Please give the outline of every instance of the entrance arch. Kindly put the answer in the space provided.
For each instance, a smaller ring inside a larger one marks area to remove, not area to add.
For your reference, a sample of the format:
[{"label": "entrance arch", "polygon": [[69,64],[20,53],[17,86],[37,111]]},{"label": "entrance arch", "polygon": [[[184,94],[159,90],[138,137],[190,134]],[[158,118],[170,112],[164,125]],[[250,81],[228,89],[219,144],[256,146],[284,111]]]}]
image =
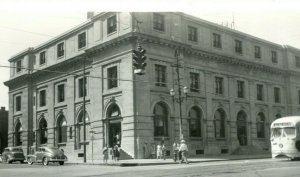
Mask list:
[{"label": "entrance arch", "polygon": [[237,135],[239,142],[240,145],[242,146],[246,146],[247,144],[247,116],[245,112],[243,111],[239,111],[237,115]]},{"label": "entrance arch", "polygon": [[107,112],[107,132],[108,130],[107,137],[108,139],[107,144],[109,147],[113,147],[116,145],[121,146],[122,129],[121,124],[121,113],[118,105],[114,103],[108,107]]},{"label": "entrance arch", "polygon": [[21,121],[18,121],[15,127],[15,146],[21,146],[22,144],[22,126],[20,122]]},{"label": "entrance arch", "polygon": [[47,122],[45,119],[46,118],[41,118],[40,122],[39,123],[39,130],[40,134],[39,136],[40,144],[47,144],[48,138]]}]

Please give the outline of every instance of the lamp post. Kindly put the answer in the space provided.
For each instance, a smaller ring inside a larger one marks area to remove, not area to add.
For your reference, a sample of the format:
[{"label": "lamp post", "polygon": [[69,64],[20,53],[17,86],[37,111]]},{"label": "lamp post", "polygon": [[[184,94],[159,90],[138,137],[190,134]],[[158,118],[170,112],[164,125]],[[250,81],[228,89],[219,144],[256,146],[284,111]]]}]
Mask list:
[{"label": "lamp post", "polygon": [[176,66],[175,64],[177,76],[178,92],[178,97],[175,97],[176,94],[174,89],[170,89],[170,95],[172,96],[173,100],[173,105],[175,101],[178,103],[179,103],[179,119],[180,117],[179,126],[179,137],[181,141],[183,139],[182,126],[182,101],[183,103],[184,99],[187,99],[188,88],[185,85],[183,88],[184,97],[183,95],[182,97],[180,81],[179,64],[179,58],[180,54],[178,49],[175,50]]}]

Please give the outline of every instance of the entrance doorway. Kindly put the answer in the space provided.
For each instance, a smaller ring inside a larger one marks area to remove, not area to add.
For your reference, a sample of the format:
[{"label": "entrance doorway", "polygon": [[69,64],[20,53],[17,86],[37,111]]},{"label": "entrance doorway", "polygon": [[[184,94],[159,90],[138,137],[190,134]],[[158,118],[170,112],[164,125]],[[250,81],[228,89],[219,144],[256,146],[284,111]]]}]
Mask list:
[{"label": "entrance doorway", "polygon": [[246,120],[247,116],[245,112],[244,111],[240,111],[237,116],[237,135],[239,143],[242,146],[246,146],[247,144],[247,124]]},{"label": "entrance doorway", "polygon": [[114,147],[116,145],[121,146],[121,122],[113,122],[115,123],[110,122],[109,125],[109,147]]}]

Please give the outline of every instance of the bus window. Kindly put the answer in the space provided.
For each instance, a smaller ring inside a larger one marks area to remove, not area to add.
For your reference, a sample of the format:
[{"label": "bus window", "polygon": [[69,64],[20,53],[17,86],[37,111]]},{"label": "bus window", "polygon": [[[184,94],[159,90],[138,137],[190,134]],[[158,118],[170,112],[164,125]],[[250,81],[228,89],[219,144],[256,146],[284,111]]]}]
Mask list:
[{"label": "bus window", "polygon": [[296,136],[296,131],[295,127],[286,127],[283,129],[285,136],[286,134],[286,136],[291,138]]},{"label": "bus window", "polygon": [[272,137],[277,138],[281,137],[282,131],[282,129],[280,128],[273,128],[272,131]]}]

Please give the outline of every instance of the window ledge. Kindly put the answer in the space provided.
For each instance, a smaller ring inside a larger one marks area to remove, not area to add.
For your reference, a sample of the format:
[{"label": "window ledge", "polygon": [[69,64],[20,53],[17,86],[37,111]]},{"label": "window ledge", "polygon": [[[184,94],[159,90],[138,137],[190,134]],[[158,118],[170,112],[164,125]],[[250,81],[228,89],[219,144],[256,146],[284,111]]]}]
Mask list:
[{"label": "window ledge", "polygon": [[116,31],[111,32],[107,34],[107,37],[109,37],[117,33],[117,29]]}]

